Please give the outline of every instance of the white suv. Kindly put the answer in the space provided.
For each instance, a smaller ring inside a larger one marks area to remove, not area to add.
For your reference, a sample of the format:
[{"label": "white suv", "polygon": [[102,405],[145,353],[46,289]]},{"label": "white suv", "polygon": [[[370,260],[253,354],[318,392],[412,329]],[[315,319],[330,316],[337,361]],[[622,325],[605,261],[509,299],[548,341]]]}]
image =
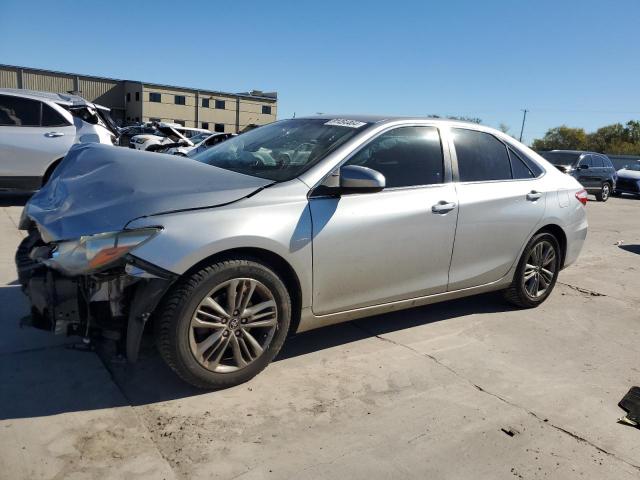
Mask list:
[{"label": "white suv", "polygon": [[110,117],[108,108],[91,103],[79,96],[17,89],[0,89],[0,190],[32,191],[39,189],[49,178],[55,167],[66,154],[74,143],[101,143],[113,145],[118,133],[117,127]]},{"label": "white suv", "polygon": [[162,146],[170,144],[183,142],[187,145],[191,146],[190,138],[203,133],[209,134],[213,133],[208,130],[196,128],[186,127],[176,123],[158,122],[160,123],[154,124],[159,134],[142,134],[133,136],[129,144],[130,148],[141,150],[150,150],[155,151],[160,150]]}]

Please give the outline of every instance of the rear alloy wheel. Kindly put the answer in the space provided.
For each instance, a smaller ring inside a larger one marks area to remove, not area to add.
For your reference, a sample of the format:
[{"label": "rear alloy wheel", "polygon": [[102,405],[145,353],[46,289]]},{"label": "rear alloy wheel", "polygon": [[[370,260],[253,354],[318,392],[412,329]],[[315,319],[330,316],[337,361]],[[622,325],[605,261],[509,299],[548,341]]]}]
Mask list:
[{"label": "rear alloy wheel", "polygon": [[234,259],[213,264],[194,274],[175,287],[160,308],[161,315],[157,331],[157,340],[159,351],[167,363],[182,379],[195,386],[203,388],[224,388],[240,384],[250,379],[266,367],[279,351],[287,335],[291,316],[291,300],[284,284],[274,271],[265,265],[246,259]]},{"label": "rear alloy wheel", "polygon": [[606,182],[601,186],[601,191],[595,194],[597,200],[602,202],[606,202],[608,199],[611,193],[611,188],[610,183]]},{"label": "rear alloy wheel", "polygon": [[505,292],[505,298],[511,303],[519,307],[528,308],[536,307],[546,299],[554,288],[559,271],[561,255],[559,245],[555,237],[548,233],[542,233],[534,236],[525,249],[519,263],[511,285]]}]

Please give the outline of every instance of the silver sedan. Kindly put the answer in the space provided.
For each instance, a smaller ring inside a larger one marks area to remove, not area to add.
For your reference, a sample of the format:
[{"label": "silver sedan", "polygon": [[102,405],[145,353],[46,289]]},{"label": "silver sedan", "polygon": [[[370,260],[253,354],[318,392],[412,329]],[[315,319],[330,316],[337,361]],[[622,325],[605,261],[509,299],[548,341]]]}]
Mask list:
[{"label": "silver sedan", "polygon": [[46,186],[27,204],[20,226],[30,232],[16,255],[20,280],[33,304],[33,324],[63,334],[83,335],[90,341],[109,329],[131,361],[135,361],[144,325],[153,321],[159,351],[171,368],[186,381],[199,387],[216,388],[239,384],[255,376],[275,357],[289,334],[377,314],[501,289],[507,301],[524,308],[537,307],[552,293],[559,271],[576,260],[587,234],[586,193],[575,179],[563,174],[530,149],[501,132],[475,124],[421,118],[343,117],[324,116],[280,121],[237,136],[189,159],[101,146],[79,146],[71,150]]}]

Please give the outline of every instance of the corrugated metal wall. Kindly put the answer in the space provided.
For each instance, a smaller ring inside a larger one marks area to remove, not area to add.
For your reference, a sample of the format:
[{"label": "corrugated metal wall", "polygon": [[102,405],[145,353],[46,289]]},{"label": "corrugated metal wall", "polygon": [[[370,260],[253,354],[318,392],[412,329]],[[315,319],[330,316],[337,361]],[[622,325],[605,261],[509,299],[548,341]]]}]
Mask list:
[{"label": "corrugated metal wall", "polygon": [[122,82],[92,79],[84,78],[80,77],[79,82],[79,87],[80,95],[87,100],[113,108],[124,108],[124,86]]},{"label": "corrugated metal wall", "polygon": [[73,76],[68,76],[57,74],[45,74],[30,72],[27,70],[23,70],[23,83],[22,88],[40,91],[44,91],[60,93],[65,93],[74,90],[74,80]]},{"label": "corrugated metal wall", "polygon": [[5,88],[18,88],[18,79],[17,70],[4,69],[0,69],[0,87]]}]

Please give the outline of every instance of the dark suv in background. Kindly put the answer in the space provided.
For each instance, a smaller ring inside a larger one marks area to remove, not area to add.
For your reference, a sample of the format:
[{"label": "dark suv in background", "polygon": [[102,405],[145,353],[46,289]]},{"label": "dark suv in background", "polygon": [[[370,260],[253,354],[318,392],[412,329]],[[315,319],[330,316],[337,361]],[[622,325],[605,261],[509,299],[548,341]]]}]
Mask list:
[{"label": "dark suv in background", "polygon": [[594,194],[598,201],[607,201],[612,192],[615,190],[617,178],[616,171],[609,158],[605,155],[593,152],[564,150],[552,150],[538,153],[559,169],[577,179],[588,192]]}]

